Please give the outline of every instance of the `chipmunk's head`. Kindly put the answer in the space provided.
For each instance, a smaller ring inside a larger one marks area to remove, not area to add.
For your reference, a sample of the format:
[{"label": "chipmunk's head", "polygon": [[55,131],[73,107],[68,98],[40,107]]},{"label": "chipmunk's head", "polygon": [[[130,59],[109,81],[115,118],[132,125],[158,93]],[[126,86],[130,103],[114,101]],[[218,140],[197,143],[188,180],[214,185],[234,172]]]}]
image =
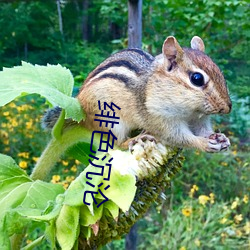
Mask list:
[{"label": "chipmunk's head", "polygon": [[196,110],[205,114],[222,113],[226,114],[230,112],[232,106],[227,87],[226,82],[222,73],[216,64],[204,53],[205,47],[202,39],[198,36],[194,36],[191,41],[191,48],[181,48],[175,37],[171,36],[165,40],[162,49],[162,54],[161,59],[164,73],[165,72],[166,76],[175,79],[173,82],[179,86],[185,98],[189,98],[194,105]]}]

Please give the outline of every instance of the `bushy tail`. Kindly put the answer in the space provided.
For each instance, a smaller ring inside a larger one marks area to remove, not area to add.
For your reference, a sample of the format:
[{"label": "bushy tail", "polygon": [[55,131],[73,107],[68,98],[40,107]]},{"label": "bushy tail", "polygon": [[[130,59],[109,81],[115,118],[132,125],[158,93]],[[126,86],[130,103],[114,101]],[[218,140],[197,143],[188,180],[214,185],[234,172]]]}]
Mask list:
[{"label": "bushy tail", "polygon": [[41,122],[42,124],[42,128],[46,130],[51,130],[53,128],[57,121],[61,113],[61,110],[63,110],[59,107],[57,106],[53,108],[47,110],[42,118]]}]

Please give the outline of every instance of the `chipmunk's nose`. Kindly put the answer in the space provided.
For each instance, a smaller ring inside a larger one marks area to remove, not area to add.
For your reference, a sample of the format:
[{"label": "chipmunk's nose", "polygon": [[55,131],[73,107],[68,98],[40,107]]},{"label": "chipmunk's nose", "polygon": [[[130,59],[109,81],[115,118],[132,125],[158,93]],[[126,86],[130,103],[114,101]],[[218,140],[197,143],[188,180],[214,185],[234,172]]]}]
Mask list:
[{"label": "chipmunk's nose", "polygon": [[224,107],[219,110],[219,113],[223,114],[227,114],[230,113],[230,112],[232,108],[232,103],[230,100]]}]

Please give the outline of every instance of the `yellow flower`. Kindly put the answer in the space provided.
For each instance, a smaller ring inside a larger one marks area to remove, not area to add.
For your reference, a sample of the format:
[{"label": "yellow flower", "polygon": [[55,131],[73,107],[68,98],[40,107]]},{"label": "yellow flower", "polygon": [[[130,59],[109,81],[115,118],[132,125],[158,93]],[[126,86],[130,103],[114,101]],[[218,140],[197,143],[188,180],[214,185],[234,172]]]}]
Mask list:
[{"label": "yellow flower", "polygon": [[39,157],[32,157],[33,161],[36,162],[38,161]]},{"label": "yellow flower", "polygon": [[59,176],[61,175],[53,175],[52,178],[51,182],[54,183],[55,183],[59,182],[61,177]]},{"label": "yellow flower", "polygon": [[241,230],[236,230],[236,236],[241,237],[243,233],[242,234]]},{"label": "yellow flower", "polygon": [[244,195],[243,200],[243,201],[246,205],[249,201],[249,199],[248,195]]},{"label": "yellow flower", "polygon": [[3,130],[0,130],[0,133],[1,137],[8,138],[8,136],[9,136],[7,132]]},{"label": "yellow flower", "polygon": [[197,247],[200,247],[201,243],[199,239],[197,237],[194,242]]},{"label": "yellow flower", "polygon": [[223,232],[222,234],[221,232],[221,237],[224,238],[228,237],[227,236],[227,234]]},{"label": "yellow flower", "polygon": [[28,163],[25,161],[21,161],[20,163],[19,161],[19,165],[22,169],[26,169],[28,167]]},{"label": "yellow flower", "polygon": [[75,160],[75,164],[79,165],[80,164],[82,163],[78,160]]},{"label": "yellow flower", "polygon": [[228,219],[224,217],[224,219],[223,217],[220,221],[220,224],[225,224],[226,223]]},{"label": "yellow flower", "polygon": [[67,182],[71,182],[76,178],[73,176],[67,176],[66,179]]},{"label": "yellow flower", "polygon": [[4,138],[3,141],[3,142],[5,145],[9,145],[9,139],[8,138]]},{"label": "yellow flower", "polygon": [[62,160],[62,164],[65,166],[68,166],[69,163],[66,161]]},{"label": "yellow flower", "polygon": [[12,128],[13,127],[17,127],[18,125],[17,121],[15,119],[11,121]]},{"label": "yellow flower", "polygon": [[210,193],[209,195],[210,199],[210,203],[212,204],[216,201],[213,200],[215,200],[215,196],[214,193]]},{"label": "yellow flower", "polygon": [[184,208],[182,210],[182,214],[187,217],[189,217],[192,213],[192,209],[189,207]]},{"label": "yellow flower", "polygon": [[210,199],[208,196],[204,195],[200,195],[198,198],[200,204],[202,204],[204,206]]},{"label": "yellow flower", "polygon": [[193,185],[189,193],[189,196],[192,198],[195,192],[199,190],[199,187],[197,185]]},{"label": "yellow flower", "polygon": [[179,250],[186,250],[186,247],[182,246]]},{"label": "yellow flower", "polygon": [[67,187],[68,189],[69,183],[65,182],[64,181],[63,186],[66,191]]},{"label": "yellow flower", "polygon": [[22,152],[18,153],[19,158],[20,157],[27,158],[28,160],[29,156],[29,152]]},{"label": "yellow flower", "polygon": [[239,157],[236,157],[235,160],[239,163],[243,162],[242,161]]},{"label": "yellow flower", "polygon": [[238,224],[243,220],[243,218],[242,214],[238,214],[240,215],[235,215],[234,218],[235,223]]},{"label": "yellow flower", "polygon": [[31,129],[33,126],[33,121],[31,120],[27,122],[26,123],[26,127],[27,129]]},{"label": "yellow flower", "polygon": [[239,204],[239,199],[237,196],[235,200],[232,204],[231,207],[231,209],[235,209]]},{"label": "yellow flower", "polygon": [[9,112],[8,111],[4,111],[6,112],[3,112],[4,117],[5,116],[9,116]]},{"label": "yellow flower", "polygon": [[249,221],[247,222],[246,223],[244,227],[244,230],[246,234],[250,234],[250,222]]},{"label": "yellow flower", "polygon": [[237,155],[237,150],[233,150],[235,151],[232,151],[232,153],[234,156]]},{"label": "yellow flower", "polygon": [[221,165],[226,167],[227,165],[228,167],[228,163],[226,162],[221,162]]},{"label": "yellow flower", "polygon": [[71,167],[71,171],[76,172],[77,172],[77,168],[76,165],[74,165]]},{"label": "yellow flower", "polygon": [[15,108],[16,106],[16,104],[12,102],[13,103],[11,103],[8,105],[12,108]]}]

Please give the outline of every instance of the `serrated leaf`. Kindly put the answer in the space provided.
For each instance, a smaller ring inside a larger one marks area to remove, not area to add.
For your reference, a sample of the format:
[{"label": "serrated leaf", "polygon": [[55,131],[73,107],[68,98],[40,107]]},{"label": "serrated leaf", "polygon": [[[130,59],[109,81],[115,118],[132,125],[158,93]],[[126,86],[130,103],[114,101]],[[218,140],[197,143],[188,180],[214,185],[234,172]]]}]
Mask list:
[{"label": "serrated leaf", "polygon": [[2,72],[0,72],[0,107],[8,103],[13,100],[17,97],[24,95],[36,93],[44,97],[54,106],[59,106],[65,110],[66,114],[66,118],[71,118],[74,120],[78,121],[78,122],[84,118],[83,111],[80,104],[76,98],[71,97],[73,89],[74,80],[70,71],[64,67],[60,65],[49,65],[45,66],[33,65],[22,61],[22,66],[17,66],[13,68],[4,68]]},{"label": "serrated leaf", "polygon": [[59,215],[56,221],[56,237],[62,249],[67,250],[71,250],[73,247],[78,237],[79,231],[79,220],[80,208],[78,207],[74,207],[66,205],[64,205],[61,210]]}]

